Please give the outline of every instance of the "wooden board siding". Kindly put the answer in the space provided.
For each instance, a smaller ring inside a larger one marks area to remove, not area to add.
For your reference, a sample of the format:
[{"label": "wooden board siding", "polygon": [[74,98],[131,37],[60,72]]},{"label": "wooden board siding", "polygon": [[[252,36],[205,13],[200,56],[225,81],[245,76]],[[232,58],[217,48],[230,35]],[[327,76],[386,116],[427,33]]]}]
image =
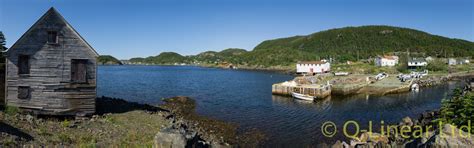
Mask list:
[{"label": "wooden board siding", "polygon": [[[96,84],[96,62],[97,54],[54,9],[50,9],[40,20],[7,51],[6,96],[6,103],[12,106],[16,106],[26,111],[30,111],[38,114],[63,115],[91,114],[95,112]],[[86,69],[86,77],[85,83],[78,83],[72,82],[71,69],[73,59],[87,60],[84,64]],[[29,74],[18,74],[19,55],[29,55]],[[27,99],[18,99],[19,87],[30,87],[31,96]],[[48,31],[52,30],[57,31],[58,39],[58,44],[53,44],[47,43],[48,37]]]}]

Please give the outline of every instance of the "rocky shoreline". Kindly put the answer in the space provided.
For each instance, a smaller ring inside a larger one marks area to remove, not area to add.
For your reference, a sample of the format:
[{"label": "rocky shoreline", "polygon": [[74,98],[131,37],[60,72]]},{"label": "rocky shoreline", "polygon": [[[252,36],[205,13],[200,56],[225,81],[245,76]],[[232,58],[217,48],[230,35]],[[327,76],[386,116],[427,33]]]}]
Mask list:
[{"label": "rocky shoreline", "polygon": [[102,97],[97,98],[97,109],[96,114],[89,117],[45,116],[38,116],[21,113],[17,110],[8,106],[4,111],[0,111],[0,145],[9,147],[32,146],[84,146],[88,147],[105,146],[130,146],[181,147],[225,147],[246,146],[255,147],[263,139],[263,135],[257,132],[241,133],[237,132],[237,125],[197,115],[194,111],[194,102],[191,98],[185,97],[177,97],[165,99],[163,104],[159,106],[155,106],[130,102],[121,99]]},{"label": "rocky shoreline", "polygon": [[[262,140],[264,140],[264,135],[256,130],[249,131],[242,133],[237,132],[238,126],[234,124],[212,119],[198,115],[194,112],[196,103],[193,100],[187,97],[180,96],[176,97],[170,98],[164,100],[164,104],[159,107],[171,110],[166,118],[172,122],[171,126],[160,131],[156,138],[158,142],[156,143],[162,143],[165,148],[170,143],[174,144],[178,141],[184,145],[184,141],[186,141],[186,146],[201,147],[231,147],[235,146],[248,147],[255,147],[259,145]],[[167,141],[160,141],[164,139]]]},{"label": "rocky shoreline", "polygon": [[[431,122],[439,116],[439,111],[428,111],[421,114],[419,118],[414,120],[409,117],[406,117],[401,120],[398,125],[394,125],[390,128],[391,130],[384,134],[365,132],[347,142],[343,141],[338,141],[331,145],[321,144],[320,147],[347,148],[366,148],[377,147],[381,148],[386,147],[421,147],[425,148],[430,147],[469,147],[474,145],[474,137],[470,136],[469,137],[459,136],[460,135],[471,135],[450,124],[438,124]],[[410,129],[417,129],[419,126],[422,131],[418,134],[421,136],[415,136],[417,131],[410,131],[405,133],[406,137],[405,137],[399,133],[403,130]],[[431,130],[424,130],[429,129]]]},{"label": "rocky shoreline", "polygon": [[428,87],[443,84],[449,81],[456,80],[466,80],[470,78],[474,78],[474,72],[468,72],[464,73],[458,73],[445,75],[439,76],[428,76],[427,78],[423,79],[419,79],[414,81],[414,83],[418,84],[421,87]]},{"label": "rocky shoreline", "polygon": [[[330,146],[332,147],[338,148],[361,147],[412,147],[472,147],[474,144],[474,137],[468,132],[461,130],[462,127],[457,127],[450,124],[441,123],[436,120],[440,117],[440,110],[435,110],[433,111],[426,111],[420,114],[417,119],[412,119],[408,117],[403,118],[397,125],[389,125],[392,127],[384,133],[385,134],[365,132],[347,142],[343,141],[338,141]],[[464,89],[462,94],[465,94],[470,90]],[[321,144],[325,147],[329,147],[327,144]],[[406,131],[402,136],[401,132],[404,130]],[[408,131],[405,129],[411,129]]]}]

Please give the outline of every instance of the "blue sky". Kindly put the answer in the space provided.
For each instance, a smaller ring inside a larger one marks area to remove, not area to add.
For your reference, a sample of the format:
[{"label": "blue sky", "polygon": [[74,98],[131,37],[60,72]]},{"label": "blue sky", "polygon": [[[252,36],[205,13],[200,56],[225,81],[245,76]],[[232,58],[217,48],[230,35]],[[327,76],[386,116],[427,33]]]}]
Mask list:
[{"label": "blue sky", "polygon": [[451,38],[456,38],[474,41],[474,2],[470,0],[355,0],[351,1],[335,0],[192,0],[77,0],[0,0],[0,29],[6,35],[8,48],[38,19],[53,5],[100,54],[109,54],[124,60],[133,57],[156,55],[164,51],[171,51],[186,55],[196,54],[208,50],[220,51],[226,48],[243,48],[251,51],[256,45],[265,40],[298,35],[304,35],[328,29],[350,26],[373,25],[388,25],[412,28]]}]

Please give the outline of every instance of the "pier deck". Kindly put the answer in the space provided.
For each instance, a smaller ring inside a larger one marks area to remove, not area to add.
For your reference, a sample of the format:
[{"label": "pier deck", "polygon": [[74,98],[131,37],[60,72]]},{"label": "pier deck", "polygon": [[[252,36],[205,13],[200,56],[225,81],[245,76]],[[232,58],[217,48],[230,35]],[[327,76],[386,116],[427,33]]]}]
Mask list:
[{"label": "pier deck", "polygon": [[331,85],[311,84],[289,85],[286,85],[283,83],[272,84],[272,94],[288,96],[291,96],[291,92],[294,92],[309,95],[314,96],[318,98],[324,98],[330,95],[331,93]]},{"label": "pier deck", "polygon": [[325,79],[330,81],[332,85],[324,84],[300,84],[292,81],[273,84],[272,87],[272,94],[279,95],[287,96],[291,96],[291,92],[294,92],[308,95],[315,96],[319,98],[324,98],[331,95],[331,94],[336,95],[363,94],[368,94],[383,95],[392,93],[396,93],[409,91],[412,81],[402,82],[394,76],[390,76],[384,79],[377,81],[373,80],[369,80],[368,75],[360,75],[356,76],[351,76],[333,79],[329,78]]},{"label": "pier deck", "polygon": [[386,94],[404,92],[409,91],[411,84],[412,81],[402,82],[393,75],[379,81],[374,81],[376,82],[367,85],[358,91],[357,93],[364,94],[384,95]]}]

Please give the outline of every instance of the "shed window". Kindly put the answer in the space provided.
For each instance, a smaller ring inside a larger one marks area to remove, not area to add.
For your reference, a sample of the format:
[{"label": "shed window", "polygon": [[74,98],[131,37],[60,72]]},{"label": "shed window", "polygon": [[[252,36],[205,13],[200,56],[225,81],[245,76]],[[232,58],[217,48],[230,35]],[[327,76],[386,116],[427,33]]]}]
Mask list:
[{"label": "shed window", "polygon": [[30,57],[27,55],[20,55],[18,59],[18,74],[29,74],[30,72],[30,65],[29,61]]},{"label": "shed window", "polygon": [[58,33],[55,31],[48,31],[48,39],[47,43],[56,44],[58,43]]},{"label": "shed window", "polygon": [[29,86],[19,86],[18,89],[18,99],[30,99],[31,94],[31,90]]},{"label": "shed window", "polygon": [[73,82],[82,83],[86,83],[87,81],[87,77],[86,79],[87,73],[87,60],[83,59],[73,59],[71,65],[71,81]]}]

